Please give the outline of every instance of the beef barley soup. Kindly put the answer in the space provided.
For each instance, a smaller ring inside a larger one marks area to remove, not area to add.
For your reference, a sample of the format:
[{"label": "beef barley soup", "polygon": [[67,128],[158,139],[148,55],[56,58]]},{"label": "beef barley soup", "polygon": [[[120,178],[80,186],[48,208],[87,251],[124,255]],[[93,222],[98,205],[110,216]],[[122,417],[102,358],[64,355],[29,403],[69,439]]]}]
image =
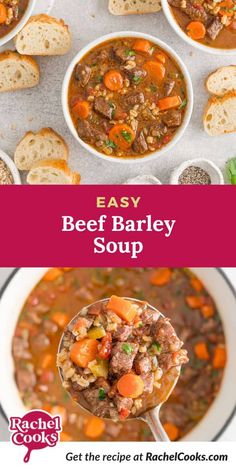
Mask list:
[{"label": "beef barley soup", "polygon": [[127,157],[136,158],[144,156],[160,149],[172,140],[176,132],[182,123],[187,103],[186,85],[182,72],[172,57],[153,43],[145,39],[128,37],[109,41],[99,45],[84,56],[74,69],[69,87],[69,108],[71,116],[79,137],[98,151],[111,157],[123,158]]},{"label": "beef barley soup", "polygon": [[28,6],[29,0],[1,0],[0,5],[0,38],[8,34],[19,22],[23,16]]},{"label": "beef barley soup", "polygon": [[148,301],[152,306],[156,306],[170,320],[179,338],[183,341],[190,360],[182,369],[179,381],[167,403],[161,408],[161,419],[172,441],[181,438],[194,428],[206,413],[217,395],[221,384],[226,358],[225,340],[222,323],[213,300],[200,281],[188,269],[137,269],[131,268],[99,269],[51,269],[32,291],[26,301],[18,320],[13,341],[13,352],[16,382],[23,402],[27,408],[42,408],[54,414],[61,414],[63,422],[62,440],[84,441],[90,439],[122,441],[137,441],[154,440],[147,426],[141,421],[135,419],[127,422],[114,423],[103,418],[88,417],[70,397],[62,386],[56,363],[58,347],[64,328],[82,308],[98,300],[110,297],[114,294]]}]

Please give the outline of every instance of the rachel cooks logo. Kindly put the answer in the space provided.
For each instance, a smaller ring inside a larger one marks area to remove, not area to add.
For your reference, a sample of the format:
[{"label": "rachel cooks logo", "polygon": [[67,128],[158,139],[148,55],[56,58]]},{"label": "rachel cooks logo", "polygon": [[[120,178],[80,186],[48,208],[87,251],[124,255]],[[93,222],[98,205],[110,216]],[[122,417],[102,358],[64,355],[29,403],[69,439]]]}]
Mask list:
[{"label": "rachel cooks logo", "polygon": [[9,424],[9,431],[13,433],[11,437],[13,444],[20,446],[24,445],[28,450],[24,458],[24,462],[29,462],[30,457],[32,450],[37,450],[56,446],[59,439],[59,434],[62,429],[61,426],[61,420],[60,416],[56,416],[52,417],[49,413],[41,410],[32,410],[23,416],[22,418],[18,417],[11,417]]}]

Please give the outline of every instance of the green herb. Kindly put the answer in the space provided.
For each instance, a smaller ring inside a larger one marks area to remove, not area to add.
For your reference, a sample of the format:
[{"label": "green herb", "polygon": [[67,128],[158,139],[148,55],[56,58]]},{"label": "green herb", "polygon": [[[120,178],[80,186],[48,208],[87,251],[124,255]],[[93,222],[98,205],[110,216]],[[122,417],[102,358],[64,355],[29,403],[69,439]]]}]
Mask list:
[{"label": "green herb", "polygon": [[234,157],[227,162],[226,167],[227,175],[231,184],[234,185],[236,185],[236,157]]},{"label": "green herb", "polygon": [[151,47],[149,50],[149,54],[152,55],[154,53],[155,49],[155,47]]},{"label": "green herb", "polygon": [[106,397],[106,393],[104,389],[103,388],[99,388],[98,397],[100,401],[101,399],[101,401],[105,399]]},{"label": "green herb", "polygon": [[139,322],[138,326],[139,328],[143,327],[143,322]]},{"label": "green herb", "polygon": [[103,76],[99,75],[101,76],[97,76],[96,78],[96,82],[98,83],[101,83],[103,80]]},{"label": "green herb", "polygon": [[133,79],[133,81],[136,85],[140,84],[141,80],[142,82],[142,77],[138,75],[134,75],[132,81]]},{"label": "green herb", "polygon": [[185,98],[182,102],[180,106],[179,105],[179,109],[183,109],[187,104],[187,98]]},{"label": "green herb", "polygon": [[213,369],[211,373],[211,377],[214,378],[218,377],[219,373],[219,371],[215,369]]},{"label": "green herb", "polygon": [[160,343],[156,341],[151,345],[151,348],[154,352],[159,353],[161,353],[162,348],[161,347]]},{"label": "green herb", "polygon": [[115,103],[109,102],[109,105],[112,110],[112,120],[114,118],[116,107],[114,104]]},{"label": "green herb", "polygon": [[135,56],[135,51],[132,50],[127,48],[125,51],[125,53],[126,57],[130,57]]},{"label": "green herb", "polygon": [[116,146],[114,142],[114,141],[108,139],[108,140],[105,141],[105,144],[106,146],[111,148],[114,149],[116,148]]},{"label": "green herb", "polygon": [[124,138],[126,142],[131,143],[132,139],[131,133],[127,132],[129,131],[123,130],[121,132],[122,137]]},{"label": "green herb", "polygon": [[150,88],[153,93],[157,92],[158,88],[155,84],[151,83],[150,86]]},{"label": "green herb", "polygon": [[133,346],[132,348],[131,344],[128,343],[124,343],[122,346],[122,348],[123,352],[124,352],[128,355],[132,354],[133,350]]}]

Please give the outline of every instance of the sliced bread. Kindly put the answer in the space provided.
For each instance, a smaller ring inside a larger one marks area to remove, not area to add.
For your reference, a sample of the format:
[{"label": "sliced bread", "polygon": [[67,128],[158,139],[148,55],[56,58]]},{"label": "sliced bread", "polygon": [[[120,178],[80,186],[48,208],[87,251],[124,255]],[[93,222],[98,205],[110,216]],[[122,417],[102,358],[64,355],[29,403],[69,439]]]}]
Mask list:
[{"label": "sliced bread", "polygon": [[76,185],[80,183],[80,175],[72,171],[64,160],[54,159],[56,160],[45,160],[33,166],[27,176],[27,183],[33,185],[64,185],[71,184]]},{"label": "sliced bread", "polygon": [[67,26],[63,21],[40,13],[40,15],[32,16],[24,27],[17,35],[15,39],[15,45],[18,52],[23,54],[40,56],[63,55],[67,53],[71,46],[71,35]]},{"label": "sliced bread", "polygon": [[0,92],[14,91],[19,89],[23,89],[30,88],[36,86],[39,82],[40,74],[39,67],[37,63],[33,58],[10,51],[5,51],[0,54]]},{"label": "sliced bread", "polygon": [[111,14],[117,15],[140,14],[153,13],[157,12],[161,10],[161,0],[109,0],[109,10]]},{"label": "sliced bread", "polygon": [[229,66],[221,67],[209,75],[206,81],[206,87],[209,93],[216,95],[220,97],[224,96],[227,92],[231,91],[236,90],[236,65]]},{"label": "sliced bread", "polygon": [[64,139],[57,133],[53,129],[49,128],[44,128],[35,133],[30,131],[26,133],[22,139],[17,146],[15,151],[14,158],[15,163],[18,169],[23,171],[30,170],[32,166],[43,160],[55,159],[55,155],[59,159],[67,161],[69,152],[68,147]]},{"label": "sliced bread", "polygon": [[228,92],[228,93],[222,97],[213,97],[209,99],[204,115],[203,120],[204,124],[204,128],[207,133],[212,136],[222,135],[222,134],[234,132],[236,131],[236,92]]}]

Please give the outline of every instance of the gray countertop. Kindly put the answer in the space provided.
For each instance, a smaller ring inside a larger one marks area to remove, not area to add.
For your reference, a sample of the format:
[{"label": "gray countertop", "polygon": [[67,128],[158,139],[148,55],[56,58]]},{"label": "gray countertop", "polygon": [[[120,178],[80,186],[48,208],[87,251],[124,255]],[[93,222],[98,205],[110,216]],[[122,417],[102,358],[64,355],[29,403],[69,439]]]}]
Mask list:
[{"label": "gray countertop", "polygon": [[[56,0],[51,15],[64,18],[69,25],[73,35],[73,47],[67,56],[43,58],[38,59],[41,69],[41,78],[40,85],[34,89],[12,93],[4,93],[0,95],[0,147],[12,157],[17,143],[26,131],[39,129],[46,126],[51,126],[64,136],[70,147],[70,165],[81,174],[83,184],[115,184],[122,183],[127,179],[139,174],[153,173],[164,183],[168,183],[171,170],[185,160],[201,157],[206,157],[211,159],[223,169],[226,160],[234,155],[235,134],[219,137],[210,137],[203,131],[202,120],[202,114],[208,96],[204,87],[204,80],[209,73],[220,66],[232,64],[235,60],[233,56],[222,57],[204,53],[186,44],[171,29],[162,12],[151,15],[135,15],[119,17],[113,16],[109,13],[107,8],[108,0]],[[169,44],[181,57],[187,66],[192,77],[195,97],[194,111],[191,122],[184,136],[174,149],[151,162],[144,163],[122,164],[103,161],[84,151],[71,135],[65,123],[62,112],[60,98],[62,82],[66,69],[74,55],[86,44],[92,40],[104,34],[123,30],[135,30],[152,34]]]}]

